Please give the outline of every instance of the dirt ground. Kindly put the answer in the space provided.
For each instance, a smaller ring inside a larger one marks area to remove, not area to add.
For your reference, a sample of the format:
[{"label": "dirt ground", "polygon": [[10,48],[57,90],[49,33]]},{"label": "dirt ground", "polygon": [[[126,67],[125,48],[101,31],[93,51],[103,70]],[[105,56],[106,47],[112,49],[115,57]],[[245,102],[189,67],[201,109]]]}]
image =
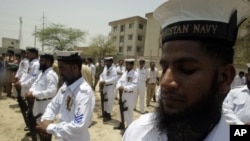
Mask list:
[{"label": "dirt ground", "polygon": [[[0,98],[0,110],[1,108],[0,117],[0,141],[31,141],[30,137],[26,136],[26,132],[23,130],[25,126],[24,123],[20,110],[20,109],[15,98],[8,98],[4,92]],[[120,130],[114,130],[113,127],[118,125],[120,119],[119,112],[118,100],[115,100],[115,102],[112,115],[112,120],[104,123],[102,122],[102,118],[99,118],[100,112],[101,114],[100,99],[99,92],[95,91],[96,103],[94,111],[92,125],[89,129],[90,133],[91,141],[121,141],[122,136],[120,132]],[[150,106],[145,109],[150,112],[153,111],[157,103],[153,102],[152,101]],[[138,111],[134,111],[134,119],[138,118],[141,114]],[[139,103],[136,108],[139,109]],[[56,141],[55,137],[52,141]]]}]

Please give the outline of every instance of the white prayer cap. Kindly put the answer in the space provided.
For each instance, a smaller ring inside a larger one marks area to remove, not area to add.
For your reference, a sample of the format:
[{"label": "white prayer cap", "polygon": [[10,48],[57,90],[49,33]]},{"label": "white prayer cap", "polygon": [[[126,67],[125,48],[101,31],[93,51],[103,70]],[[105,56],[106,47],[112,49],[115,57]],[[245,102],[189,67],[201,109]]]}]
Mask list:
[{"label": "white prayer cap", "polygon": [[157,8],[154,13],[154,17],[159,21],[162,27],[162,41],[163,43],[167,41],[181,39],[185,39],[208,40],[224,42],[231,45],[235,44],[238,28],[241,22],[250,15],[250,1],[248,0],[169,0]]},{"label": "white prayer cap", "polygon": [[57,60],[60,61],[68,61],[77,59],[81,59],[80,54],[80,52],[78,51],[62,51],[56,50],[55,53],[57,57]]}]

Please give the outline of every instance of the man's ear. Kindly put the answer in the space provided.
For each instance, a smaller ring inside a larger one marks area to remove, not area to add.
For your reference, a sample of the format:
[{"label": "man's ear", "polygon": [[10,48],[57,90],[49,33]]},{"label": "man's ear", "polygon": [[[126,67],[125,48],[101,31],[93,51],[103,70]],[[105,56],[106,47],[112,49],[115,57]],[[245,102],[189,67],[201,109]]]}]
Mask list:
[{"label": "man's ear", "polygon": [[73,64],[73,69],[74,71],[78,70],[78,68],[77,64]]},{"label": "man's ear", "polygon": [[227,64],[229,65],[221,66],[219,69],[219,77],[218,75],[219,89],[220,93],[223,94],[227,93],[231,88],[231,84],[234,79],[236,72],[234,66],[231,64]]}]

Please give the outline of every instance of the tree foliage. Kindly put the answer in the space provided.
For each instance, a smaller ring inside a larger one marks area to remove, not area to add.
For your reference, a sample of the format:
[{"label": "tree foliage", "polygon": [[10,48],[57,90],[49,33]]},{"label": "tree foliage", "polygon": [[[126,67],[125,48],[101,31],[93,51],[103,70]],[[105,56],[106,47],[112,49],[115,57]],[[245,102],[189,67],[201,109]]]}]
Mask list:
[{"label": "tree foliage", "polygon": [[71,49],[79,42],[84,40],[87,33],[86,32],[79,29],[67,28],[65,26],[58,24],[54,24],[52,23],[47,27],[43,29],[39,29],[32,35],[34,35],[38,38],[41,43],[43,42],[44,46],[46,46],[53,50],[55,49],[58,50],[66,50]]},{"label": "tree foliage", "polygon": [[115,54],[116,54],[117,51],[114,45],[113,46],[114,41],[112,40],[110,36],[98,35],[94,37],[93,37],[90,42],[90,47],[92,48],[91,51],[91,55],[97,57],[99,58],[97,59],[102,59],[106,56],[111,56]]}]

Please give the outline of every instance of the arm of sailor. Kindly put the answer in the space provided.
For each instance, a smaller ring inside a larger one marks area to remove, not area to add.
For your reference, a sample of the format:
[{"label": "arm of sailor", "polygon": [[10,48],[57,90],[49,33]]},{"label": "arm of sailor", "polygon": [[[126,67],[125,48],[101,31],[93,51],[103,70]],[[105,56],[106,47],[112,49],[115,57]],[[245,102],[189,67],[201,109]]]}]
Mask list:
[{"label": "arm of sailor", "polygon": [[[223,108],[222,106],[223,113],[225,116],[226,120],[229,124],[233,124],[242,125],[244,124],[237,116],[234,111],[235,107],[234,101],[235,99],[235,94],[236,94],[234,90],[232,91],[230,91],[225,99],[223,103]],[[237,94],[239,94],[238,92]]]},{"label": "arm of sailor", "polygon": [[112,84],[116,82],[118,77],[117,73],[115,69],[111,70],[113,71],[109,71],[111,72],[110,76],[112,77],[107,77],[107,79],[105,81],[106,84]]},{"label": "arm of sailor", "polygon": [[135,74],[132,78],[131,76],[132,81],[126,85],[124,86],[124,90],[127,91],[134,91],[137,86],[138,80],[138,75],[136,72]]},{"label": "arm of sailor", "polygon": [[43,82],[46,84],[43,84],[47,86],[45,90],[40,90],[42,89],[37,90],[31,89],[32,93],[33,91],[33,96],[37,98],[37,99],[41,99],[50,98],[55,96],[57,90],[58,80],[58,75],[57,77],[56,73],[47,73],[49,74],[45,76],[47,81]]},{"label": "arm of sailor", "polygon": [[93,95],[93,92],[90,90],[86,90],[88,91],[82,92],[83,93],[77,95],[76,100],[75,106],[74,117],[70,122],[64,122],[66,121],[61,122],[58,124],[49,124],[49,126],[47,128],[47,132],[54,135],[59,138],[61,137],[68,138],[72,137],[73,136],[79,136],[84,133],[81,131],[87,130],[88,126],[88,121],[91,115],[91,109],[92,103],[91,105],[92,100],[91,99],[91,95]]}]

